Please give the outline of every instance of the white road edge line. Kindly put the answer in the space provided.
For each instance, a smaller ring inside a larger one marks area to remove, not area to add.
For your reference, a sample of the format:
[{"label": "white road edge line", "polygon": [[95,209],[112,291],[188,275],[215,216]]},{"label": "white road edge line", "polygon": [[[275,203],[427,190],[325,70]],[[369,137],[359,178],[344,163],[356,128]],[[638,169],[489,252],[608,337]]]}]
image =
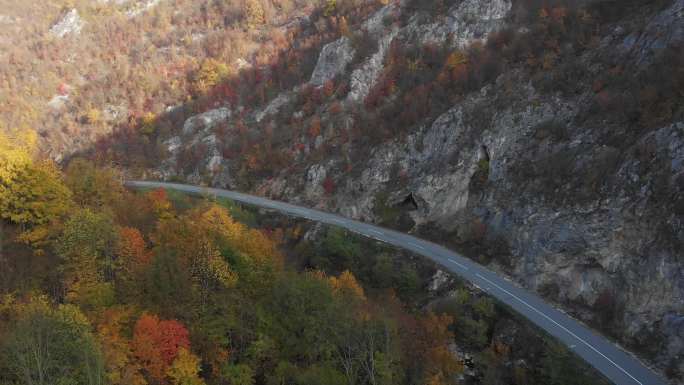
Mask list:
[{"label": "white road edge line", "polygon": [[369,231],[375,234],[379,235],[384,236],[384,233],[380,232],[380,231],[373,229],[369,229]]},{"label": "white road edge line", "polygon": [[448,261],[454,264],[455,264],[465,270],[469,270],[470,269],[466,266],[452,259],[448,259]]},{"label": "white road edge line", "polygon": [[422,250],[426,250],[424,249],[426,248],[418,244],[412,242],[408,242],[409,244],[410,245],[414,247],[418,248]]},{"label": "white road edge line", "polygon": [[634,377],[622,367],[603,354],[590,344],[581,338],[571,331],[528,303],[512,293],[478,273],[475,274],[482,279],[496,287],[500,290],[506,293],[525,305],[540,315],[556,325],[566,332],[571,335],[578,340],[600,355],[640,385],[644,385],[639,380]]}]

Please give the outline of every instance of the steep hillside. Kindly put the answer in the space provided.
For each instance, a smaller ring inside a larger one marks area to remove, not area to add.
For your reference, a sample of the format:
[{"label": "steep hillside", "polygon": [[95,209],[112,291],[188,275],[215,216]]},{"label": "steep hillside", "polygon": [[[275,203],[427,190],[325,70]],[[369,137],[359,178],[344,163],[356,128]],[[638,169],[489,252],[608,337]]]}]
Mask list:
[{"label": "steep hillside", "polygon": [[438,272],[430,261],[345,232],[338,228],[324,229],[318,224],[245,207],[221,198],[194,197],[166,190],[130,191],[123,187],[120,173],[114,168],[99,168],[85,159],[73,159],[62,173],[50,160],[36,159],[30,150],[36,136],[25,133],[11,137],[0,134],[0,383],[7,385],[191,385],[262,384],[319,385],[426,384],[437,385],[513,383],[520,385],[533,383],[597,385],[607,384],[599,374],[564,347],[478,289]]},{"label": "steep hillside", "polygon": [[[299,82],[299,74],[308,73],[315,63],[318,46],[330,38],[325,25],[319,24],[314,37],[301,36],[302,26],[308,23],[308,16],[318,8],[318,1],[298,0],[273,2],[268,0],[206,1],[173,0],[55,1],[44,2],[1,0],[0,5],[0,130],[32,129],[40,134],[43,151],[52,158],[59,160],[117,132],[135,129],[135,135],[150,139],[152,121],[173,107],[188,100],[188,95],[207,92],[219,79],[255,65],[265,65],[296,40],[301,48],[291,63],[288,82]],[[134,160],[139,163],[154,164],[159,160],[144,156]],[[141,146],[156,147],[148,140],[142,140]],[[179,122],[165,122],[170,127]],[[239,87],[234,92],[245,91]]]},{"label": "steep hillside", "polygon": [[[317,17],[333,26],[340,37],[323,46],[305,81],[290,85],[281,81],[281,69],[291,66],[287,54],[268,67],[258,67],[225,79],[217,88],[250,82],[252,89],[223,98],[213,93],[195,95],[192,102],[169,114],[198,112],[173,129],[156,135],[162,166],[144,171],[144,175],[251,191],[278,199],[302,203],[421,234],[460,250],[531,288],[651,362],[675,381],[682,380],[684,344],[684,273],[682,266],[684,238],[684,113],[683,1],[560,1],[455,0],[390,2],[366,18],[343,17],[339,2],[329,2]],[[116,162],[135,155],[129,142],[113,143]],[[201,103],[209,98],[215,101],[217,109]]]}]

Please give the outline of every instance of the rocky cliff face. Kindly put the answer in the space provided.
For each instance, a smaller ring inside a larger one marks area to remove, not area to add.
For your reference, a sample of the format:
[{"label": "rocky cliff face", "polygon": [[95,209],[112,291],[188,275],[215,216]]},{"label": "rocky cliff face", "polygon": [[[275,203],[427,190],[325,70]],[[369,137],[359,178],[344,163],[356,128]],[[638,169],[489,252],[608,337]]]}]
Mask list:
[{"label": "rocky cliff face", "polygon": [[60,20],[50,29],[50,32],[53,36],[61,38],[69,34],[78,34],[81,30],[83,26],[83,22],[78,13],[77,9],[72,9]]},{"label": "rocky cliff face", "polygon": [[[330,149],[322,161],[299,155],[294,164],[270,179],[258,179],[252,190],[274,198],[326,209],[357,219],[380,222],[437,239],[506,274],[525,287],[532,289],[641,355],[676,382],[684,375],[684,130],[684,122],[673,115],[670,120],[645,130],[634,130],[616,120],[586,117],[596,108],[597,85],[587,80],[607,69],[606,58],[633,64],[635,68],[648,69],[660,51],[684,41],[683,0],[678,0],[658,9],[646,8],[654,14],[617,18],[593,47],[583,52],[571,93],[542,91],[539,80],[516,68],[506,69],[494,82],[458,101],[439,117],[421,124],[412,132],[375,146],[350,172],[342,172],[348,162],[349,142]],[[317,87],[331,79],[347,79],[350,90],[344,102],[345,111],[362,104],[385,66],[388,47],[397,40],[417,44],[437,43],[463,47],[486,40],[489,34],[507,26],[513,4],[507,0],[458,0],[441,17],[431,17],[398,3],[387,5],[365,23],[366,33],[376,41],[376,51],[354,65],[354,47],[346,36],[324,47],[310,83]],[[182,134],[167,141],[171,160],[179,153],[181,140],[193,147],[203,142],[210,150],[191,172],[185,174],[170,162],[158,172],[163,178],[181,174],[196,182],[204,177],[213,185],[237,189],[241,184],[232,161],[222,157],[215,144],[232,138],[218,138],[208,129],[216,122],[234,124],[227,110],[215,110],[187,121]],[[336,122],[313,138],[302,138],[306,154],[353,124]],[[293,91],[287,91],[253,114],[257,123],[291,103]],[[410,20],[402,27],[382,22],[392,13],[402,13]],[[324,189],[325,180],[334,181],[334,192]]]}]

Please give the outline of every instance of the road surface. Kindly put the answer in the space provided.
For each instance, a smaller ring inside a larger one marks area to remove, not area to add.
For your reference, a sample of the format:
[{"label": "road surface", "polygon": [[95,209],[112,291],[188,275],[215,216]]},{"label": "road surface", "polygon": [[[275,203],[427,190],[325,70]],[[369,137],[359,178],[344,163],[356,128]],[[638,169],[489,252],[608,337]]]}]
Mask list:
[{"label": "road surface", "polygon": [[603,337],[596,334],[572,318],[544,302],[541,298],[503,278],[484,267],[450,250],[430,242],[396,231],[349,219],[338,215],[232,191],[179,184],[143,181],[126,181],[126,185],[133,188],[165,188],[193,194],[204,194],[226,198],[243,203],[274,210],[290,215],[345,228],[349,230],[413,252],[426,257],[443,266],[451,272],[469,281],[499,300],[562,342],[569,348],[617,385],[665,385],[665,382],[638,360]]}]

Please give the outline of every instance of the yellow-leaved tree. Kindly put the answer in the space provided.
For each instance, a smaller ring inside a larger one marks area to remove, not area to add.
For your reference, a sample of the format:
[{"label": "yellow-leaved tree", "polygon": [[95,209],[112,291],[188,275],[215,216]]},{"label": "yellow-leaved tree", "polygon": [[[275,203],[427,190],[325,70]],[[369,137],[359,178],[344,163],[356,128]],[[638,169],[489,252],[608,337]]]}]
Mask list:
[{"label": "yellow-leaved tree", "polygon": [[249,288],[256,291],[265,290],[269,283],[273,282],[275,273],[282,270],[283,266],[282,256],[278,251],[276,243],[262,232],[256,229],[252,229],[245,225],[233,219],[227,209],[216,204],[212,204],[200,213],[199,224],[213,240],[220,250],[225,251],[227,259],[239,274],[239,278],[243,284],[243,288]]},{"label": "yellow-leaved tree", "polygon": [[202,63],[194,77],[193,86],[195,93],[205,93],[214,87],[231,74],[230,69],[226,64],[213,59],[205,59]]},{"label": "yellow-leaved tree", "polygon": [[167,371],[167,375],[172,379],[171,383],[174,385],[203,385],[206,383],[198,376],[200,369],[200,358],[185,348],[180,348],[176,358],[171,366]]},{"label": "yellow-leaved tree", "polygon": [[[13,180],[16,175],[17,171],[31,164],[36,141],[36,134],[29,130],[23,130],[8,134],[0,132],[0,180],[3,184],[7,181]],[[0,185],[0,193],[4,191],[2,185]]]},{"label": "yellow-leaved tree", "polygon": [[265,15],[264,10],[261,3],[257,0],[246,0],[244,6],[245,21],[248,28],[252,29],[264,24],[265,22]]},{"label": "yellow-leaved tree", "polygon": [[273,264],[279,267],[282,263],[282,258],[277,249],[277,245],[262,232],[255,229],[251,229],[243,224],[234,220],[227,209],[218,205],[212,205],[201,214],[201,220],[204,226],[227,241],[231,248],[241,253],[248,255],[259,264]]},{"label": "yellow-leaved tree", "polygon": [[38,245],[51,234],[51,224],[61,219],[68,213],[71,206],[71,193],[63,182],[61,174],[53,162],[46,160],[34,160],[36,137],[32,131],[24,130],[8,134],[0,133],[0,218],[21,226],[24,231],[20,238],[26,242]]}]

